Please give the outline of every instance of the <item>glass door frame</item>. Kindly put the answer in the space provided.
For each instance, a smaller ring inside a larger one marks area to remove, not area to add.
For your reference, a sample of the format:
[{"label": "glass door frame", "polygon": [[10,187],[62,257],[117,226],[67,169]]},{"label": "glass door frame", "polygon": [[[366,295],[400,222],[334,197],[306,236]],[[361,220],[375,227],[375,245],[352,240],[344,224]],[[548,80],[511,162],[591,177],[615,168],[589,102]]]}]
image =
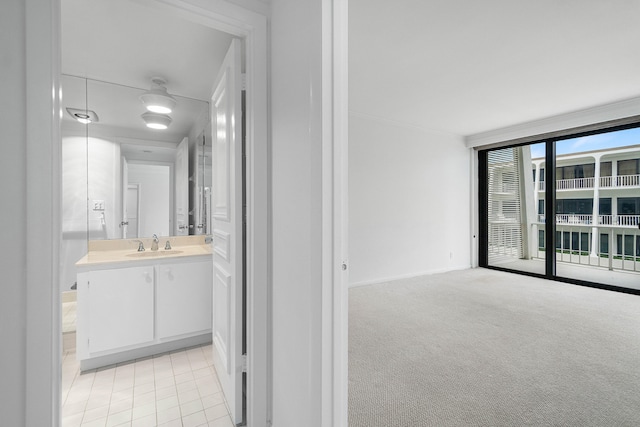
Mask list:
[{"label": "glass door frame", "polygon": [[[542,136],[538,139],[531,138],[525,142],[499,144],[486,148],[477,149],[478,171],[478,250],[478,267],[542,278],[560,282],[632,294],[640,295],[640,290],[571,278],[558,276],[556,270],[556,179],[555,175],[556,167],[556,142],[565,140],[635,128],[640,128],[640,120],[625,124],[609,126],[602,124],[594,130],[572,132],[568,131],[559,132],[557,136]],[[532,145],[540,143],[545,143],[545,167],[546,171],[545,188],[545,217],[554,219],[545,223],[545,273],[543,274],[490,265],[489,260],[489,222],[488,211],[489,191],[488,184],[489,180],[488,153],[495,150]],[[613,248],[609,248],[610,254]]]}]

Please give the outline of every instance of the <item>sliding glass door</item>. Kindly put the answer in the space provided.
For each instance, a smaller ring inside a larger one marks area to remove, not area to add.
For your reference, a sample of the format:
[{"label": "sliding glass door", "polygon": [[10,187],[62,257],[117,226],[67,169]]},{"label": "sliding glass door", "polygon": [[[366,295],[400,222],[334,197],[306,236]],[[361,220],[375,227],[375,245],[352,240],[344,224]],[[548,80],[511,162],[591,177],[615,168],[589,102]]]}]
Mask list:
[{"label": "sliding glass door", "polygon": [[539,193],[536,184],[541,169],[536,169],[533,157],[541,147],[544,154],[544,144],[504,148],[486,152],[486,174],[485,181],[487,188],[486,218],[487,234],[487,265],[541,274],[545,274],[544,255],[539,252],[544,250],[544,245],[540,247],[539,235],[544,235],[545,227],[544,221],[540,223]]},{"label": "sliding glass door", "polygon": [[640,290],[640,127],[628,127],[568,136],[527,144],[479,151],[480,211],[480,266],[521,272],[575,283],[615,288]]}]

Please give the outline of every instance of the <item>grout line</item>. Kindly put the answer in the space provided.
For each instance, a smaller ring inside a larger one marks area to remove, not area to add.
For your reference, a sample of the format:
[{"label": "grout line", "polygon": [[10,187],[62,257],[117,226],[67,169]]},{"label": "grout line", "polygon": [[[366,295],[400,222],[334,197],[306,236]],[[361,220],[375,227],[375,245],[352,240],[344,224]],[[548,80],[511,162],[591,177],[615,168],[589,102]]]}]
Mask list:
[{"label": "grout line", "polygon": [[[152,414],[146,415],[141,418],[153,415],[157,425],[159,412],[163,412],[177,407],[180,413],[180,420],[200,412],[206,416],[203,399],[197,384],[197,378],[193,372],[207,368],[219,390],[220,384],[217,375],[206,352],[211,350],[211,344],[207,344],[147,357],[128,362],[122,362],[110,367],[91,370],[81,375],[79,371],[80,365],[75,360],[75,350],[64,352],[62,366],[63,382],[69,374],[68,367],[76,365],[68,390],[63,392],[63,413],[69,395],[81,388],[89,390],[85,400],[68,404],[84,404],[81,417],[80,426],[84,420],[86,413],[106,406],[108,411],[104,418],[105,422],[109,419],[112,403],[116,403],[113,399],[115,385],[118,378],[117,373],[117,368],[122,366],[133,365],[130,375],[132,379],[131,385],[132,391],[130,413],[131,418],[129,423],[133,421],[134,411],[136,407],[136,386],[140,387],[153,383],[152,389],[138,395],[138,399],[143,395],[154,392],[153,400],[141,404],[140,406],[153,403],[156,411]],[[175,407],[159,409],[157,397],[159,378],[172,378],[172,385],[163,387],[171,387],[177,402]],[[196,383],[195,389],[198,394],[198,398],[183,404],[179,401],[178,385],[176,377],[190,373],[192,378],[188,380]],[[87,410],[92,392],[103,388],[105,383],[110,385],[110,394],[107,404]],[[202,409],[183,416],[183,406],[197,401],[201,403]],[[142,382],[140,375],[136,382],[136,372],[150,372],[151,380]],[[90,384],[79,384],[84,378],[88,378],[91,376]],[[228,408],[224,399],[223,400],[228,417]],[[185,365],[189,366],[187,370],[183,369]],[[214,394],[221,393],[218,389]],[[156,371],[156,366],[162,367]],[[175,368],[179,369],[177,374]],[[161,363],[158,359],[163,359]],[[72,415],[77,417],[77,413]],[[127,390],[127,388],[118,391]]]}]

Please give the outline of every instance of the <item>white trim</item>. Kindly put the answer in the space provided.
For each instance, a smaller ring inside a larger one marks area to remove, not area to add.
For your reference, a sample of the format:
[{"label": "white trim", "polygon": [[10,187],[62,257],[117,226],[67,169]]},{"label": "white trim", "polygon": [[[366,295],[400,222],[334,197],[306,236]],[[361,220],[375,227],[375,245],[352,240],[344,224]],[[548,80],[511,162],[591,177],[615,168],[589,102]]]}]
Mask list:
[{"label": "white trim", "polygon": [[322,326],[321,425],[327,427],[347,427],[348,421],[348,270],[343,270],[342,265],[348,265],[348,74],[348,1],[332,0],[322,0],[322,79],[323,97],[322,180],[322,205],[323,209],[322,230]]},{"label": "white trim", "polygon": [[61,336],[59,277],[59,251],[61,235],[61,166],[60,109],[60,0],[27,0],[25,4],[26,36],[26,195],[26,244],[27,248],[26,265],[26,363],[25,425],[31,427],[59,424],[60,418]]},{"label": "white trim", "polygon": [[470,234],[471,238],[470,243],[470,258],[471,268],[475,268],[478,266],[479,242],[479,210],[478,190],[479,186],[478,173],[478,151],[472,148],[469,148],[470,154],[470,168],[471,172],[470,181],[470,225]]},{"label": "white trim", "polygon": [[554,116],[493,130],[466,136],[465,143],[467,147],[480,147],[505,141],[509,141],[532,136],[561,131],[568,129],[616,120],[640,115],[640,97],[637,97],[612,103]]},{"label": "white trim", "polygon": [[[60,294],[57,290],[61,215],[61,145],[59,117],[60,55],[60,0],[26,0],[27,64],[27,212],[27,242],[29,253],[27,260],[27,317],[26,406],[27,426],[58,426],[60,422],[61,346],[60,315]],[[246,47],[248,153],[248,261],[248,330],[249,367],[247,420],[250,427],[268,426],[268,368],[267,337],[270,329],[267,322],[269,285],[268,272],[268,231],[267,186],[268,179],[267,64],[267,17],[222,0],[139,0],[153,7],[170,9],[175,14],[244,38]]]},{"label": "white trim", "polygon": [[460,265],[449,268],[443,269],[434,269],[421,272],[412,273],[403,275],[393,276],[372,280],[358,282],[349,284],[349,288],[361,287],[400,280],[432,275],[436,274],[445,273],[452,271],[466,270],[472,268],[471,265]]}]

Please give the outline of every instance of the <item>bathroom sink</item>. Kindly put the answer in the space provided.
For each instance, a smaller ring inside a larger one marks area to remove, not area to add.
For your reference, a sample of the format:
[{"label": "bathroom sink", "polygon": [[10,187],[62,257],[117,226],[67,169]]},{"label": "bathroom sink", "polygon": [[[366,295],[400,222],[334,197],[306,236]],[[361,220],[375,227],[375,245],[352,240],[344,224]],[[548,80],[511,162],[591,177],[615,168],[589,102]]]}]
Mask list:
[{"label": "bathroom sink", "polygon": [[160,250],[156,251],[147,251],[130,253],[125,256],[136,258],[148,258],[175,255],[179,254],[183,252],[182,250]]}]

